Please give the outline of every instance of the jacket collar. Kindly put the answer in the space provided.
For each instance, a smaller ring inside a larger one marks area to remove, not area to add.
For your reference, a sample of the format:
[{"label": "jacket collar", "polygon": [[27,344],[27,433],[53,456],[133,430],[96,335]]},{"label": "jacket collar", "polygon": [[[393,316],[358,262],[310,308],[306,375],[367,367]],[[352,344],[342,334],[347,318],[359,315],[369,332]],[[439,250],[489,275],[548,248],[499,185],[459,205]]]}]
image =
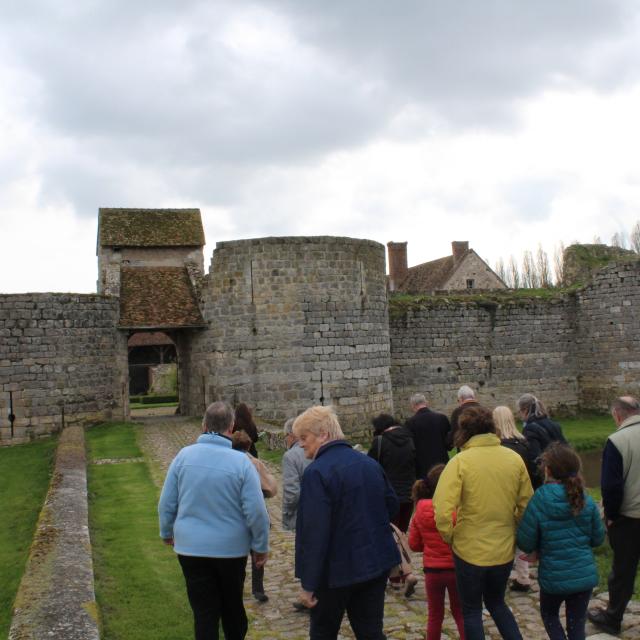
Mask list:
[{"label": "jacket collar", "polygon": [[197,443],[202,444],[209,444],[231,448],[232,444],[231,440],[227,437],[223,435],[216,433],[212,433],[208,432],[200,435],[197,440]]},{"label": "jacket collar", "polygon": [[492,433],[486,433],[482,434],[476,435],[469,439],[462,447],[463,450],[474,447],[499,446],[502,444],[496,434]]},{"label": "jacket collar", "polygon": [[624,421],[621,424],[617,429],[618,431],[628,427],[633,426],[640,423],[640,415],[636,414],[629,417]]},{"label": "jacket collar", "polygon": [[346,440],[340,439],[338,440],[334,440],[326,443],[319,448],[316,453],[315,459],[317,459],[325,452],[329,449],[333,447],[340,446],[345,446],[351,448],[353,447]]}]

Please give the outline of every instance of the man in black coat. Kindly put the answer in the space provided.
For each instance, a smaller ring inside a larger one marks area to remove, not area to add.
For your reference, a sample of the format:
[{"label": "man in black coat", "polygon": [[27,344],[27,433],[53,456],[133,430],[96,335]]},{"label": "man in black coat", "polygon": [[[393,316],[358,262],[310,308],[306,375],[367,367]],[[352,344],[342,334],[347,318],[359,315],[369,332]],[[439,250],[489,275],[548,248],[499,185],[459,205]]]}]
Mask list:
[{"label": "man in black coat", "polygon": [[416,476],[423,479],[431,467],[437,464],[449,462],[448,452],[451,447],[450,441],[450,424],[448,418],[444,415],[431,410],[427,405],[426,397],[422,394],[416,393],[410,397],[410,405],[414,415],[406,421],[406,427],[412,432],[416,454]]}]

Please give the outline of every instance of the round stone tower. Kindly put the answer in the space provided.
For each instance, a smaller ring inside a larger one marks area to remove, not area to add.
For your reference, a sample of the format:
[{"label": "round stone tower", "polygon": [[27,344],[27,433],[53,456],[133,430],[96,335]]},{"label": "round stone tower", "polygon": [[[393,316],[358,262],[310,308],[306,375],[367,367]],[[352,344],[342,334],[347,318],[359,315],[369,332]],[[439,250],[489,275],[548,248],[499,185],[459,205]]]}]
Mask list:
[{"label": "round stone tower", "polygon": [[194,337],[190,356],[189,413],[201,413],[203,407],[217,399],[248,403],[261,418],[279,423],[314,404],[334,405],[345,431],[355,435],[368,429],[371,416],[382,411],[391,412],[390,355],[384,247],[376,242],[337,237],[271,237],[267,238],[217,243],[203,289],[203,315],[210,328]]}]

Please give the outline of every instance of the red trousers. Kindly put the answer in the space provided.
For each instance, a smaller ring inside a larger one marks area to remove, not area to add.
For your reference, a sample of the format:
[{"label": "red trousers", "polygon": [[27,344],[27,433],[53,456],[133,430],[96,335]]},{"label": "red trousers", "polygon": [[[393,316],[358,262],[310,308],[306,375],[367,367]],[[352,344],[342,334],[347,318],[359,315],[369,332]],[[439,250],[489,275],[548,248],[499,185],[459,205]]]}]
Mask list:
[{"label": "red trousers", "polygon": [[425,587],[428,610],[427,633],[427,640],[439,640],[441,636],[442,623],[444,618],[445,591],[448,591],[450,608],[458,629],[460,639],[464,640],[464,625],[461,606],[456,585],[455,569],[439,571],[425,573]]}]

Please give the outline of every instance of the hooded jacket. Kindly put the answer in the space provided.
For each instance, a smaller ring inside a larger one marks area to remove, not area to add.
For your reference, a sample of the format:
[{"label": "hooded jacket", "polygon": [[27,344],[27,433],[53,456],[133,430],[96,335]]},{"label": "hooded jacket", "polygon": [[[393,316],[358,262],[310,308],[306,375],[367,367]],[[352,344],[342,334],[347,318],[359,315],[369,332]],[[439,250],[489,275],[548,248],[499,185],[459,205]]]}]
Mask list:
[{"label": "hooded jacket", "polygon": [[[495,434],[487,433],[473,436],[462,447],[462,451],[451,459],[440,476],[433,500],[436,516],[436,524],[444,540],[452,545],[454,553],[465,562],[479,566],[490,566],[504,564],[513,560],[515,552],[515,536],[518,523],[532,494],[531,482],[524,463],[519,455],[503,446]],[[454,526],[453,514],[457,511],[457,521]]]},{"label": "hooded jacket", "polygon": [[571,594],[592,589],[598,582],[598,575],[591,548],[599,546],[604,540],[605,533],[598,509],[591,497],[585,494],[585,506],[577,516],[573,516],[563,484],[548,483],[538,489],[529,503],[518,529],[517,540],[518,547],[527,552],[538,551],[539,555],[538,579],[542,591],[552,594]]},{"label": "hooded jacket", "polygon": [[415,552],[423,551],[423,568],[428,569],[453,569],[454,565],[451,547],[443,540],[436,527],[433,503],[432,499],[420,499],[417,504],[415,513],[411,522],[408,539],[410,548]]},{"label": "hooded jacket", "polygon": [[406,427],[397,426],[387,429],[380,435],[375,437],[368,454],[382,466],[401,503],[411,502],[411,490],[416,478],[415,471],[415,449],[412,434]]}]

